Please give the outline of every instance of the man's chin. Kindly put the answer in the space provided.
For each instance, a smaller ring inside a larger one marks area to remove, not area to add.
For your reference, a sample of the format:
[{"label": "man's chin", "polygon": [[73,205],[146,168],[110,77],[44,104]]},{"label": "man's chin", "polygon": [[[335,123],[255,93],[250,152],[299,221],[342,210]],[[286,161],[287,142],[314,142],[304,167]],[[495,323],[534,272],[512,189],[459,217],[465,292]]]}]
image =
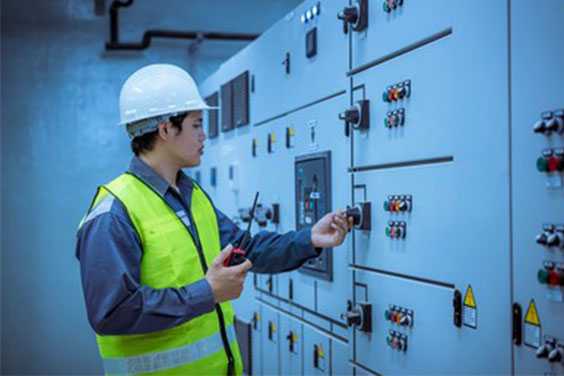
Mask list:
[{"label": "man's chin", "polygon": [[186,163],[185,168],[191,168],[199,166],[201,163],[201,158],[196,159],[198,160],[192,160]]}]

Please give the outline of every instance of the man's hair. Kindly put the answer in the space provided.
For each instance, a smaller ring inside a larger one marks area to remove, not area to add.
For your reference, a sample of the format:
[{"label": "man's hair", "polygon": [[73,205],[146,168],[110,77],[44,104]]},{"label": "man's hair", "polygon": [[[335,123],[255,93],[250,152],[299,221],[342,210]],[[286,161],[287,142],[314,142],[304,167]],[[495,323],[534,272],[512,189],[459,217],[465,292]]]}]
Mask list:
[{"label": "man's hair", "polygon": [[[134,154],[138,156],[153,149],[158,135],[158,130],[156,131],[150,132],[134,138],[131,141],[131,148]],[[178,135],[182,130],[182,123],[184,119],[188,116],[189,112],[185,112],[169,117],[172,127],[176,129]]]}]

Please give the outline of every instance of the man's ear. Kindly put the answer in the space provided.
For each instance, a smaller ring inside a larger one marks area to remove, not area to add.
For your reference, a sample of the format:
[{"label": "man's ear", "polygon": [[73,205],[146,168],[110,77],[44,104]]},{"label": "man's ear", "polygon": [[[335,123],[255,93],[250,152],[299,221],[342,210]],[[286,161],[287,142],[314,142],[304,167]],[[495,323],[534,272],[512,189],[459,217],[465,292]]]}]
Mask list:
[{"label": "man's ear", "polygon": [[168,140],[170,134],[169,129],[170,123],[166,122],[162,122],[158,124],[158,133],[159,137],[165,141]]}]

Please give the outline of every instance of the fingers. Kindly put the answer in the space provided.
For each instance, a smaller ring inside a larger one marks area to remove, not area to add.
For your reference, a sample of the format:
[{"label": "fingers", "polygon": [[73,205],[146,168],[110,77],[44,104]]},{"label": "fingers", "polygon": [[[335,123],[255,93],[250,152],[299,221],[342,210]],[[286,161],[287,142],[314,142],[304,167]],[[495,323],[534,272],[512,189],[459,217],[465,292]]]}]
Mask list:
[{"label": "fingers", "polygon": [[334,218],[334,223],[338,225],[340,227],[346,232],[348,230],[348,226],[347,222],[346,217],[337,215]]},{"label": "fingers", "polygon": [[223,265],[224,260],[230,255],[233,249],[233,247],[230,243],[229,245],[227,245],[215,259],[213,262],[214,266],[219,266]]},{"label": "fingers", "polygon": [[346,236],[347,231],[346,229],[334,223],[332,223],[331,227],[336,231],[339,238],[344,238],[345,234]]},{"label": "fingers", "polygon": [[235,272],[239,273],[244,274],[252,267],[252,264],[250,260],[246,259],[242,264],[231,267],[231,269]]}]

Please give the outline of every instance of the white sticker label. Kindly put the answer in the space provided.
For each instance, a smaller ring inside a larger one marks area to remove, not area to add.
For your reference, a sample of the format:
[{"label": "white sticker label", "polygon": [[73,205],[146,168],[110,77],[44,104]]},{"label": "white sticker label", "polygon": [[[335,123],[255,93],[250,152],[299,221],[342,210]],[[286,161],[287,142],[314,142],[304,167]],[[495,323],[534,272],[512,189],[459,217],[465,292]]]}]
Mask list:
[{"label": "white sticker label", "polygon": [[558,174],[549,174],[547,177],[546,184],[546,188],[551,190],[560,189],[562,188],[562,175]]},{"label": "white sticker label", "polygon": [[524,334],[524,343],[529,346],[536,348],[540,347],[541,343],[541,327],[536,325],[528,324],[530,323],[525,322],[524,325],[525,329]]},{"label": "white sticker label", "polygon": [[464,306],[463,311],[463,321],[464,325],[473,328],[477,328],[477,310],[474,308],[466,306]]},{"label": "white sticker label", "polygon": [[546,296],[548,300],[556,302],[564,302],[563,291],[562,289],[557,287],[558,288],[549,288],[547,293]]}]

